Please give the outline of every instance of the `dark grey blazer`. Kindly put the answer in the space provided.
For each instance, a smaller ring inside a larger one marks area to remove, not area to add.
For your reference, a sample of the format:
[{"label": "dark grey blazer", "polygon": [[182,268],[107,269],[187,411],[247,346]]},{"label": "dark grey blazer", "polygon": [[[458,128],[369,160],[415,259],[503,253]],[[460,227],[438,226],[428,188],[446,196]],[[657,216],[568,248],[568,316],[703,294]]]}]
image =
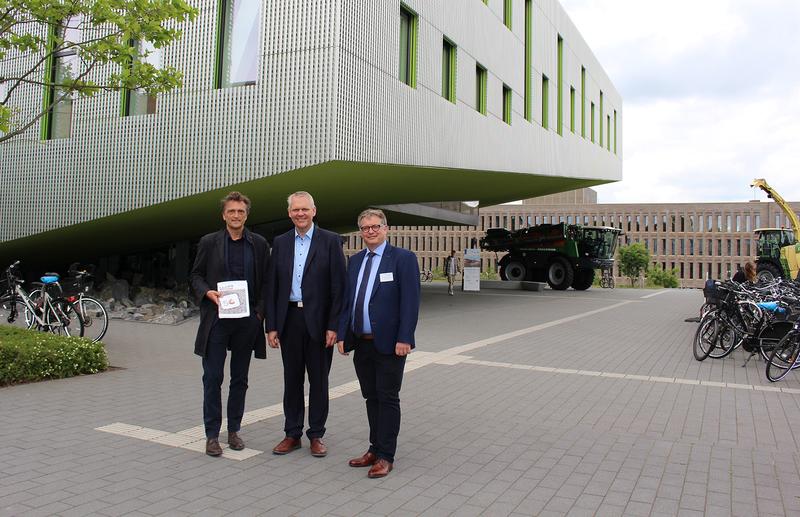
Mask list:
[{"label": "dark grey blazer", "polygon": [[[218,307],[204,295],[210,290],[216,290],[217,283],[225,280],[225,248],[226,228],[216,232],[205,235],[199,242],[196,256],[190,277],[190,284],[200,309],[200,323],[195,343],[195,354],[205,357],[208,338],[212,327],[218,318]],[[254,295],[256,299],[256,311],[263,321],[265,313],[264,297],[268,292],[267,275],[270,259],[270,249],[264,237],[245,229],[243,236],[254,248],[255,278]],[[266,338],[263,332],[259,332],[253,346],[256,358],[266,359]]]}]

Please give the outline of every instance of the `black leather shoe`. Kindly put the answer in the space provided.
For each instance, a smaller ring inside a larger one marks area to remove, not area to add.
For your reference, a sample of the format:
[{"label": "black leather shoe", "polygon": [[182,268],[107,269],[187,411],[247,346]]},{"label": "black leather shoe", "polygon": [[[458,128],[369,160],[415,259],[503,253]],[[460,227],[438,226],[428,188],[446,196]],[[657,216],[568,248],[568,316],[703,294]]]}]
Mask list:
[{"label": "black leather shoe", "polygon": [[208,438],[206,445],[206,454],[210,456],[215,457],[221,456],[223,452],[221,447],[217,438]]}]

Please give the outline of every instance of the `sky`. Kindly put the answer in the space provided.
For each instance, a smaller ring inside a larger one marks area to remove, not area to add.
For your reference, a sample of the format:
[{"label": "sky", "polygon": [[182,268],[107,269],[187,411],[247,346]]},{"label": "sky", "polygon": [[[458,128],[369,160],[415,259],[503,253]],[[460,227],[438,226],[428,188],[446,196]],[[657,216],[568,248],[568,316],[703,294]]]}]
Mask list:
[{"label": "sky", "polygon": [[785,200],[800,201],[800,0],[673,0],[669,2],[650,0],[559,0],[623,98],[623,181],[596,187],[599,203],[708,202],[766,200],[766,195],[749,187],[753,178],[764,178]]}]

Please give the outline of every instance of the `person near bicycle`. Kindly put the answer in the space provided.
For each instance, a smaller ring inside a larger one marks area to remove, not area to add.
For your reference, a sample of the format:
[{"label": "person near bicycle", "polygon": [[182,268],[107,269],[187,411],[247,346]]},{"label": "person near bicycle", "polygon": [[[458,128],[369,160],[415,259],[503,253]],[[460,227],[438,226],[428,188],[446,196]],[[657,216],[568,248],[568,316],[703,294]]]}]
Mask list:
[{"label": "person near bicycle", "polygon": [[452,297],[454,294],[454,289],[455,277],[461,270],[459,261],[456,255],[456,250],[451,250],[450,256],[446,257],[444,265],[444,271],[448,281],[448,294]]},{"label": "person near bicycle", "polygon": [[744,270],[740,269],[736,272],[732,278],[732,280],[741,283],[747,282],[754,283],[757,281],[757,270],[756,266],[753,262],[749,261],[745,263]]},{"label": "person near bicycle", "polygon": [[[266,337],[263,326],[265,312],[263,299],[267,290],[267,274],[269,263],[269,246],[263,237],[244,228],[252,204],[247,196],[234,191],[221,200],[224,229],[206,235],[200,239],[190,278],[191,286],[200,307],[200,322],[195,343],[195,354],[202,356],[204,397],[203,410],[206,439],[206,454],[219,457],[223,452],[218,440],[222,419],[221,389],[227,352],[231,351],[229,392],[227,404],[227,418],[228,444],[232,450],[243,450],[244,443],[239,434],[244,408],[251,354],[260,359],[266,359]],[[246,280],[250,307],[248,316],[237,318],[219,318],[220,294],[217,284],[224,282]]]}]

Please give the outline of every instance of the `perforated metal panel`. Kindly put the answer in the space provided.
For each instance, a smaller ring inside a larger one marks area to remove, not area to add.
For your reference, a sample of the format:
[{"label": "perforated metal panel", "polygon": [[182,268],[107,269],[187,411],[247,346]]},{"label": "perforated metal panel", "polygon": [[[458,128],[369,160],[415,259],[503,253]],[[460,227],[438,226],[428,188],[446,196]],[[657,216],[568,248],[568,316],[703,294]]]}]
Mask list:
[{"label": "perforated metal panel", "polygon": [[[216,1],[202,0],[197,21],[184,27],[183,39],[163,51],[163,62],[184,71],[184,87],[158,97],[156,115],[120,117],[120,95],[113,92],[75,101],[71,138],[41,142],[38,124],[0,149],[0,242],[10,240],[332,160],[491,171],[504,171],[605,180],[621,180],[622,100],[559,4],[553,0],[534,0],[533,122],[523,119],[524,49],[524,0],[513,0],[513,31],[503,25],[503,0],[490,0],[488,7],[480,0],[409,0],[404,3],[418,14],[417,88],[411,88],[398,80],[399,2],[386,0],[289,0],[263,2],[263,30],[260,78],[255,85],[213,90]],[[587,67],[587,98],[596,102],[602,89],[606,115],[617,111],[618,155],[569,132],[569,86],[575,86],[580,109],[580,66]],[[441,98],[441,48],[444,35],[457,45],[456,104]],[[564,136],[555,134],[557,35],[564,37]],[[476,60],[488,70],[487,116],[477,113],[474,105]],[[14,103],[29,115],[42,105],[42,90],[28,85],[15,96]],[[540,126],[541,73],[551,78],[550,131]],[[513,88],[512,126],[502,123],[502,83]],[[13,56],[0,64],[0,71],[14,70],[32,59]],[[422,185],[417,199],[404,201],[435,201]]]}]

